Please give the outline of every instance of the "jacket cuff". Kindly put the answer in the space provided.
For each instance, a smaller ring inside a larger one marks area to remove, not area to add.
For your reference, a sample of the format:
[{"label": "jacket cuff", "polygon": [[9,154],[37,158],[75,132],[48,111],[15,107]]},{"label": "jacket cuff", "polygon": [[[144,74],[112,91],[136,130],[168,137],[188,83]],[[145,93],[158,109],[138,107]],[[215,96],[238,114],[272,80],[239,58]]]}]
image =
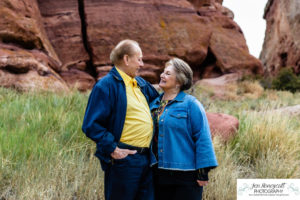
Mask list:
[{"label": "jacket cuff", "polygon": [[117,143],[113,142],[115,143],[111,143],[113,144],[109,146],[106,151],[109,155],[112,153],[113,153],[117,146]]},{"label": "jacket cuff", "polygon": [[197,180],[203,181],[207,181],[209,180],[208,175],[208,174],[211,169],[211,167],[206,167],[208,168],[202,168],[197,170]]}]

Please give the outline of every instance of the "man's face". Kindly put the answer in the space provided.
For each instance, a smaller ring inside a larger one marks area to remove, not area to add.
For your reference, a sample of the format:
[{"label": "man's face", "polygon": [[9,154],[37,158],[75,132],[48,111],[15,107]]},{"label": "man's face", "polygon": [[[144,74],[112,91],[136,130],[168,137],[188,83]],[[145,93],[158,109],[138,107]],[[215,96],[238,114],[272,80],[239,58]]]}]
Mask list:
[{"label": "man's face", "polygon": [[138,71],[140,68],[140,67],[144,66],[144,64],[142,58],[143,57],[142,52],[140,48],[137,48],[135,54],[131,56],[127,56],[126,61],[126,66],[125,73],[130,76],[133,77],[135,77],[136,76]]}]

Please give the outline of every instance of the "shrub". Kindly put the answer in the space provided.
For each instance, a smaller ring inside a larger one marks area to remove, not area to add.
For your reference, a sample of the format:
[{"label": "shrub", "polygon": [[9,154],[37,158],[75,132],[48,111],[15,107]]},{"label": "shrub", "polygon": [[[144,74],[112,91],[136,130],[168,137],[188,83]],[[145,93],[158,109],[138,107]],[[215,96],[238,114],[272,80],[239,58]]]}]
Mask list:
[{"label": "shrub", "polygon": [[272,82],[272,87],[277,90],[286,90],[290,91],[294,93],[297,91],[300,91],[300,77],[296,77],[298,76],[294,74],[291,68],[284,68],[280,70],[278,74],[274,79]]}]

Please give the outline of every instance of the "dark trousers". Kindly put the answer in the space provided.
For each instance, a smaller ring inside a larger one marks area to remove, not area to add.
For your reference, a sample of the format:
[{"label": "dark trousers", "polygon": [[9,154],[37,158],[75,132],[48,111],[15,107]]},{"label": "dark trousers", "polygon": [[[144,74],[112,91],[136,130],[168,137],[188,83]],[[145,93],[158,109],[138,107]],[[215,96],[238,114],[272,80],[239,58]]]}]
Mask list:
[{"label": "dark trousers", "polygon": [[195,171],[174,171],[170,170],[158,169],[156,165],[153,169],[154,177],[155,200],[201,200],[202,198],[203,187],[199,186],[196,181],[197,179]]},{"label": "dark trousers", "polygon": [[192,185],[167,185],[161,184],[163,185],[155,185],[155,199],[158,200],[200,200],[202,199],[202,195],[203,187],[201,187],[196,185],[190,186]]},{"label": "dark trousers", "polygon": [[154,191],[153,184],[152,171],[150,167],[149,155],[137,153],[132,155],[128,155],[125,159],[113,160],[113,164],[105,171],[105,178],[104,182],[105,186],[105,199],[108,200],[154,200]]}]

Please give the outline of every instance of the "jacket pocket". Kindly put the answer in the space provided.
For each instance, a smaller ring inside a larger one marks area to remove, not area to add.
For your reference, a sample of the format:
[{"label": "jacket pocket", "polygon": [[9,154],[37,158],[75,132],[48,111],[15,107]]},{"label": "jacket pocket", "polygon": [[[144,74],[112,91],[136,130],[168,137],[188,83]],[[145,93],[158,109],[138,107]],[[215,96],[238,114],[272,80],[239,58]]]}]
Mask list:
[{"label": "jacket pocket", "polygon": [[176,118],[187,118],[187,112],[185,111],[177,111],[172,113],[169,115]]}]

